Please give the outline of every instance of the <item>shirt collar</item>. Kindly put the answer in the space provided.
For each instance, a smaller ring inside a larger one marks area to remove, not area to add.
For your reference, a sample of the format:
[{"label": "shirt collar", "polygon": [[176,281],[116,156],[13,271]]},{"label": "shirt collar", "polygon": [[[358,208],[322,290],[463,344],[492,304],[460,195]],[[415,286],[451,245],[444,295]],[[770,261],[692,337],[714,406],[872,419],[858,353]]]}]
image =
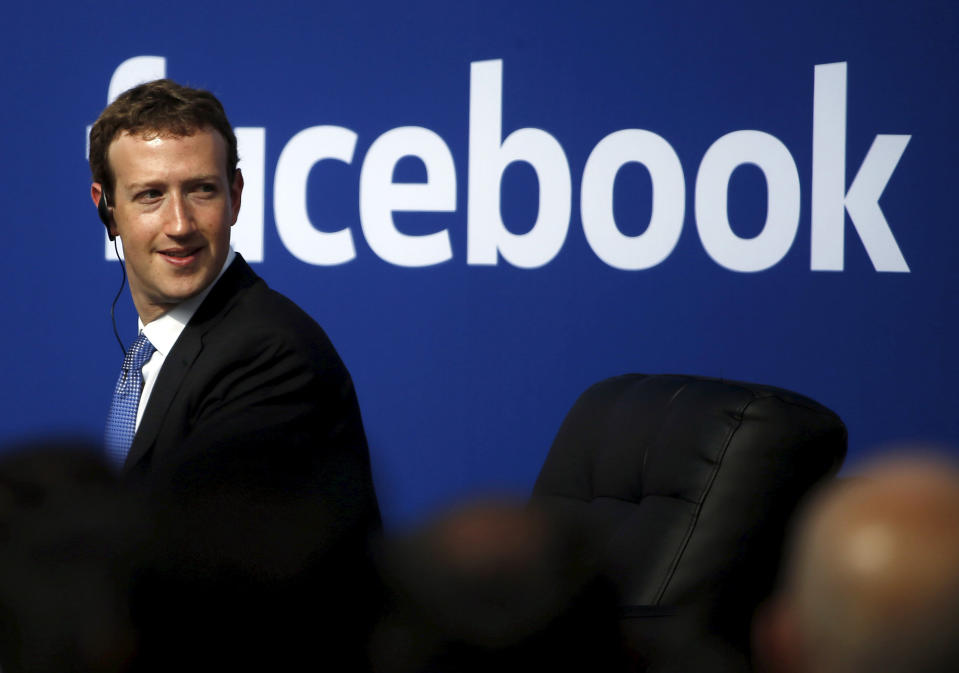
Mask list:
[{"label": "shirt collar", "polygon": [[231,246],[222,268],[215,279],[205,288],[200,292],[179,304],[163,315],[146,325],[138,318],[138,330],[143,332],[161,356],[166,357],[188,323],[213,287],[233,261],[236,254]]}]

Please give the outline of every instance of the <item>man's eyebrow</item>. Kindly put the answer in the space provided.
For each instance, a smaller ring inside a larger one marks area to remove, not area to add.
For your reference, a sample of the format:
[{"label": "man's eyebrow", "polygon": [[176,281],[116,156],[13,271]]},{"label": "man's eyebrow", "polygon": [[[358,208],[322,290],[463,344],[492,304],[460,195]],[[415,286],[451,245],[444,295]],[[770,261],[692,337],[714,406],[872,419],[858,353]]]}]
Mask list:
[{"label": "man's eyebrow", "polygon": [[[129,183],[125,185],[117,185],[122,187],[128,191],[134,192],[169,184],[166,180],[160,178],[153,180],[146,180]],[[221,176],[217,173],[211,173],[192,176],[182,181],[185,184],[193,184],[203,182],[218,181]]]},{"label": "man's eyebrow", "polygon": [[118,185],[118,187],[122,187],[125,191],[132,192],[137,192],[145,189],[154,188],[163,185],[165,181],[157,179],[159,180],[148,180],[130,183],[123,185]]}]

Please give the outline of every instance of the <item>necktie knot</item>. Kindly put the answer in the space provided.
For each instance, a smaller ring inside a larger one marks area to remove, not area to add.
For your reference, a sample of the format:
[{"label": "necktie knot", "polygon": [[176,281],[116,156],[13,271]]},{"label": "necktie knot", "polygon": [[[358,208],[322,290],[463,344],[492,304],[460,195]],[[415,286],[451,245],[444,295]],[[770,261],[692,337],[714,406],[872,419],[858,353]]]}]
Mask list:
[{"label": "necktie knot", "polygon": [[115,389],[106,428],[106,441],[108,457],[118,466],[122,466],[134,438],[136,426],[136,419],[143,382],[141,369],[156,349],[142,331],[126,353]]},{"label": "necktie knot", "polygon": [[140,332],[138,336],[125,355],[122,369],[126,372],[131,372],[134,368],[138,370],[143,366],[152,355],[155,350],[155,348],[144,333]]}]

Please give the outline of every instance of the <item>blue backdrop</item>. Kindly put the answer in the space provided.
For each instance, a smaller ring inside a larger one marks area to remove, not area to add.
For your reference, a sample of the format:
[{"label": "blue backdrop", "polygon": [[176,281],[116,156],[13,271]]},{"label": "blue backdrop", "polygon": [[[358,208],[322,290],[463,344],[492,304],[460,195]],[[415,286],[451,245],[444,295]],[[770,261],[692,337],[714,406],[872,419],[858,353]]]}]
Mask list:
[{"label": "blue backdrop", "polygon": [[[601,378],[629,371],[691,373],[757,381],[794,389],[835,409],[849,425],[852,466],[885,443],[919,440],[959,445],[956,343],[959,233],[955,223],[959,12],[950,0],[869,3],[816,0],[806,3],[500,2],[199,4],[174,0],[147,9],[122,3],[20,3],[8,9],[0,31],[2,178],[6,205],[0,442],[59,432],[100,437],[120,354],[111,332],[109,307],[120,277],[90,199],[84,135],[115,87],[158,73],[217,93],[238,130],[247,191],[234,242],[270,284],[298,302],[326,328],[353,375],[370,440],[376,483],[387,522],[401,522],[475,490],[528,492],[564,414],[582,389]],[[119,307],[121,332],[128,343],[135,331],[135,312],[126,293]]]}]

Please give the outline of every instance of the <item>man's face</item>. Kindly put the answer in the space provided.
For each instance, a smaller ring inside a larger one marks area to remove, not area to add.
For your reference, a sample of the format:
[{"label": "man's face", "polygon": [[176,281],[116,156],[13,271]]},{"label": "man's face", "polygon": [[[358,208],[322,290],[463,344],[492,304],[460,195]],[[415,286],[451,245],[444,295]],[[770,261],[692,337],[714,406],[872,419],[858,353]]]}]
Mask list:
[{"label": "man's face", "polygon": [[[236,221],[239,212],[243,180],[238,171],[231,185],[227,179],[225,141],[217,131],[203,128],[188,136],[160,135],[149,139],[125,132],[109,145],[108,159],[115,178],[112,231],[122,240],[133,300],[142,321],[148,323],[204,289],[216,278],[228,253],[231,227]],[[95,202],[99,200],[101,186],[95,182],[90,192]]]}]

